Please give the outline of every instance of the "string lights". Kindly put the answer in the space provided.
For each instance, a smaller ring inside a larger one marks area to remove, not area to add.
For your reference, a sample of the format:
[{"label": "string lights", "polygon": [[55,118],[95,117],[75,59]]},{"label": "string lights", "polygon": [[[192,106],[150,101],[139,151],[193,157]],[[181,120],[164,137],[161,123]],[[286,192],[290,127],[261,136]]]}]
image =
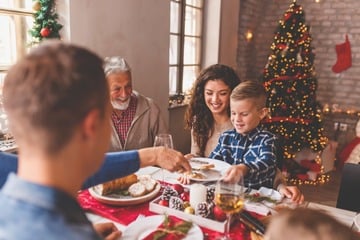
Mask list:
[{"label": "string lights", "polygon": [[313,64],[315,55],[312,50],[311,43],[312,39],[309,32],[309,28],[305,23],[303,8],[294,1],[279,22],[277,32],[275,33],[274,40],[270,47],[271,51],[263,73],[263,82],[268,94],[267,105],[270,110],[270,116],[264,122],[268,129],[278,135],[282,138],[284,154],[284,164],[289,172],[289,182],[297,184],[314,184],[323,183],[329,181],[329,176],[323,174],[323,170],[320,170],[316,179],[299,179],[297,176],[298,169],[294,168],[294,159],[297,153],[303,149],[308,148],[319,155],[319,159],[315,160],[321,164],[320,154],[327,144],[328,140],[323,134],[322,111],[320,105],[316,100],[317,81],[316,74]]}]

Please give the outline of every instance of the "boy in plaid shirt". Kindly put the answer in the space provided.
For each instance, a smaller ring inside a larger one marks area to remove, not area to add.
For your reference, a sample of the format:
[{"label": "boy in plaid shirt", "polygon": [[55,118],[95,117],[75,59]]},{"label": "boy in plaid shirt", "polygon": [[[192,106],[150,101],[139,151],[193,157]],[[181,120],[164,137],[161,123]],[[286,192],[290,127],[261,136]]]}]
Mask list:
[{"label": "boy in plaid shirt", "polygon": [[230,99],[231,119],[234,129],[225,132],[221,134],[218,144],[209,157],[227,162],[232,165],[225,174],[225,180],[235,182],[239,180],[241,173],[244,177],[244,183],[246,187],[257,189],[263,186],[272,188],[274,179],[276,172],[276,149],[275,144],[276,140],[276,136],[270,132],[264,129],[261,125],[261,120],[269,114],[266,105],[266,93],[262,84],[255,81],[246,81],[239,84],[232,92]]}]

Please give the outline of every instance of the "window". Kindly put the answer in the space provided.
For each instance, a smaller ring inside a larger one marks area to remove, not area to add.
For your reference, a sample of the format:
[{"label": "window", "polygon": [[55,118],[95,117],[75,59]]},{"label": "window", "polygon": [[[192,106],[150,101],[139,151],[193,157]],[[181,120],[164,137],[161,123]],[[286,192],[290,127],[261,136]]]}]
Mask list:
[{"label": "window", "polygon": [[7,70],[18,59],[26,54],[29,48],[29,44],[31,41],[31,36],[29,31],[32,27],[33,22],[32,11],[32,0],[1,0],[0,3],[0,84],[2,85],[3,80]]},{"label": "window", "polygon": [[170,38],[169,61],[169,89],[170,95],[183,96],[183,94],[190,90],[201,68],[201,54],[202,32],[203,6],[203,0],[171,0],[170,5]]},{"label": "window", "polygon": [[10,66],[16,62],[21,57],[25,55],[30,47],[31,37],[29,31],[32,27],[33,22],[32,11],[32,0],[1,0],[0,3],[0,138],[1,140],[4,134],[8,133],[8,123],[6,114],[3,111],[1,104],[1,99],[2,87],[5,75]]}]

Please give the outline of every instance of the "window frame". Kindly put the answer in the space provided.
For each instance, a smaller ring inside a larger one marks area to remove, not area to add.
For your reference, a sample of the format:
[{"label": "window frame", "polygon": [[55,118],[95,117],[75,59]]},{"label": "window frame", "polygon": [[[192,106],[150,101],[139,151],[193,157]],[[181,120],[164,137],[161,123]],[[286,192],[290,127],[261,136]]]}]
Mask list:
[{"label": "window frame", "polygon": [[[179,7],[178,12],[178,28],[179,32],[170,32],[170,40],[172,36],[178,37],[177,46],[177,54],[176,63],[171,63],[169,58],[169,74],[171,68],[177,68],[176,77],[176,93],[174,94],[170,93],[170,98],[175,98],[180,96],[184,96],[185,93],[183,88],[184,76],[184,67],[194,67],[198,68],[196,75],[198,75],[200,71],[202,62],[202,58],[204,30],[204,22],[205,2],[204,0],[200,0],[200,6],[197,6],[187,3],[187,0],[172,0],[169,2],[178,4]],[[201,12],[200,21],[200,27],[199,36],[195,33],[190,35],[185,33],[186,7],[199,10]],[[185,64],[184,61],[185,38],[191,38],[199,40],[199,45],[198,49],[195,49],[196,53],[195,59],[198,59],[198,62],[190,64]],[[168,80],[171,82],[171,79]]]},{"label": "window frame", "polygon": [[[32,10],[24,8],[11,8],[0,6],[0,15],[4,16],[5,15],[12,16],[16,16],[33,17],[34,12]],[[16,37],[16,48],[17,52],[16,57],[18,59],[26,54],[24,51],[21,51],[22,47],[18,46],[23,46],[23,42],[20,40],[24,37]],[[11,65],[12,64],[8,65],[0,65],[0,73],[6,73],[10,67]],[[24,36],[26,33],[17,27],[16,26],[15,35],[18,36]]]}]

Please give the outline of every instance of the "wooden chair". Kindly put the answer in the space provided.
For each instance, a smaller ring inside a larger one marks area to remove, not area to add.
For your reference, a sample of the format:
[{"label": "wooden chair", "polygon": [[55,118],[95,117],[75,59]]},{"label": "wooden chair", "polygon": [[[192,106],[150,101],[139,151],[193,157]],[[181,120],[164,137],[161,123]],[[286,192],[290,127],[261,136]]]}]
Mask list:
[{"label": "wooden chair", "polygon": [[356,212],[360,212],[360,164],[345,163],[343,168],[342,173],[339,192],[336,207]]}]

